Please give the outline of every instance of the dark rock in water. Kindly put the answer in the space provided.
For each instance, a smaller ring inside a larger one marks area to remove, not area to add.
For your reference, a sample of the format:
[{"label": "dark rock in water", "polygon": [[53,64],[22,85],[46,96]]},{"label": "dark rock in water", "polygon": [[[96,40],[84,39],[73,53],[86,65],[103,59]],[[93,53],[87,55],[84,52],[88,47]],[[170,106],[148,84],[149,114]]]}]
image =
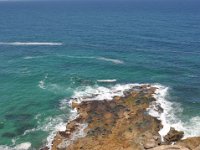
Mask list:
[{"label": "dark rock in water", "polygon": [[27,114],[7,114],[6,116],[5,114],[5,119],[9,120],[22,121],[30,119],[32,116],[33,115]]},{"label": "dark rock in water", "polygon": [[26,130],[34,128],[34,125],[31,124],[26,122],[22,122],[18,124],[17,127],[16,131],[18,135],[23,134]]},{"label": "dark rock in water", "polygon": [[41,148],[39,149],[41,150],[48,150],[50,149],[46,146]]},{"label": "dark rock in water", "polygon": [[176,142],[182,139],[184,135],[184,132],[175,130],[175,129],[171,127],[169,132],[168,133],[164,138],[164,142],[167,144],[169,144],[173,142]]},{"label": "dark rock in water", "polygon": [[16,136],[16,134],[11,132],[6,132],[2,134],[2,137],[8,138],[12,138]]},{"label": "dark rock in water", "polygon": [[0,122],[0,129],[3,129],[4,127],[4,122]]}]

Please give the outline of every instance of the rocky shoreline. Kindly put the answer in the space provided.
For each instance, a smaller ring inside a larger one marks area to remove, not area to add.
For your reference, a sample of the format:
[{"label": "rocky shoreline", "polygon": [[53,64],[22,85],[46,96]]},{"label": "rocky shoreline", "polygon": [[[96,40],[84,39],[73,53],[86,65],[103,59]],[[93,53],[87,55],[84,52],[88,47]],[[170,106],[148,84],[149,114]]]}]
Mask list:
[{"label": "rocky shoreline", "polygon": [[[149,115],[147,108],[148,109],[152,102],[157,100],[152,96],[155,92],[156,88],[149,85],[143,85],[141,86],[135,86],[131,89],[124,92],[124,96],[120,97],[116,96],[111,100],[105,100],[99,101],[95,100],[89,101],[83,101],[80,103],[72,102],[72,108],[77,110],[78,114],[77,118],[69,122],[66,126],[66,130],[58,132],[53,140],[51,149],[54,150],[123,150],[146,150],[144,149],[153,150],[200,150],[200,137],[189,138],[182,140],[184,133],[181,131],[177,131],[172,127],[166,136],[162,137],[160,136],[159,132],[162,128],[162,122],[156,118]],[[159,107],[158,111],[163,111],[163,109]],[[46,146],[43,150],[48,149]]]}]

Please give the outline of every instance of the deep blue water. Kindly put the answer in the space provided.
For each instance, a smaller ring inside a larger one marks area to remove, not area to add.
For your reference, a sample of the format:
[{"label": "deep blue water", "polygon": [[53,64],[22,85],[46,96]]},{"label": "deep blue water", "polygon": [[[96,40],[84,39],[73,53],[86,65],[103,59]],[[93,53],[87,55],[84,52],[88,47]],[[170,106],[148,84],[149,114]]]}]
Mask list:
[{"label": "deep blue water", "polygon": [[[190,118],[195,118],[198,122],[200,119],[200,10],[198,1],[186,1],[170,1],[166,2],[162,1],[120,1],[98,2],[84,1],[66,2],[62,1],[58,2],[0,2],[0,116],[0,145],[14,146],[23,142],[31,142],[33,148],[38,149],[41,145],[46,143],[46,138],[60,120],[67,121],[70,109],[67,106],[61,109],[61,105],[68,105],[61,103],[64,99],[69,99],[73,94],[74,90],[81,86],[110,86],[115,84],[138,83],[158,83],[170,88],[170,101],[178,103],[183,110],[179,115],[179,119],[186,123],[200,127],[200,124],[192,124]],[[97,83],[101,79],[116,79],[117,83]],[[46,46],[43,42],[47,42]]]}]

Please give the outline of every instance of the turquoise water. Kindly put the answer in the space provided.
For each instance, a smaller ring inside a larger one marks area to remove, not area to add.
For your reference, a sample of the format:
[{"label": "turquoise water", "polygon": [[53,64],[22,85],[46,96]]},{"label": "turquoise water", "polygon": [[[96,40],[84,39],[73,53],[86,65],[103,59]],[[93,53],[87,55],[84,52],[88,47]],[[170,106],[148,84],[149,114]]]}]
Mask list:
[{"label": "turquoise water", "polygon": [[[37,149],[42,145],[46,144],[47,138],[50,134],[60,122],[66,122],[70,114],[70,109],[67,103],[77,88],[88,86],[94,87],[102,86],[109,87],[116,84],[139,83],[159,83],[169,88],[169,100],[177,104],[175,109],[183,109],[176,115],[180,120],[192,128],[194,126],[200,129],[200,124],[196,124],[200,119],[200,26],[200,11],[198,7],[199,2],[195,1],[187,1],[161,2],[157,1],[149,2],[128,2],[130,1],[122,2],[118,1],[108,2],[92,2],[87,1],[83,2],[0,2],[0,116],[0,145],[14,146],[26,142],[30,142],[33,149]],[[110,83],[101,83],[96,80],[107,80],[109,79],[116,80],[116,82]],[[195,118],[196,121],[191,122],[190,118]]]}]

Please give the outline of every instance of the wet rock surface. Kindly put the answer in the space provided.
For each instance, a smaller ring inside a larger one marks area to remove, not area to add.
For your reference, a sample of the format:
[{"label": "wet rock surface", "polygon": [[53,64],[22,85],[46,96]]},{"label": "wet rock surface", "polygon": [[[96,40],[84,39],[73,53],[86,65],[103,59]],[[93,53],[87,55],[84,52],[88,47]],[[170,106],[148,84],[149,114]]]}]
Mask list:
[{"label": "wet rock surface", "polygon": [[[193,144],[188,147],[188,143],[194,140],[189,141],[185,140],[181,141],[180,140],[183,136],[183,132],[176,131],[172,127],[168,134],[164,138],[165,142],[163,143],[160,136],[158,132],[162,127],[161,123],[158,119],[151,116],[147,113],[147,109],[152,102],[157,100],[152,96],[157,88],[151,87],[147,85],[136,87],[124,93],[125,97],[114,97],[113,100],[94,101],[84,101],[79,104],[74,102],[72,103],[72,107],[77,109],[79,116],[75,119],[69,122],[66,127],[66,131],[58,132],[56,135],[52,143],[52,150],[143,150],[147,149],[152,150],[188,150],[199,147],[200,143],[199,139],[195,139],[197,142]],[[168,145],[173,142],[177,142],[177,145]]]},{"label": "wet rock surface", "polygon": [[176,142],[182,139],[184,135],[184,132],[175,130],[175,129],[171,127],[169,132],[168,133],[164,138],[164,142],[167,144],[171,144],[172,142]]}]

